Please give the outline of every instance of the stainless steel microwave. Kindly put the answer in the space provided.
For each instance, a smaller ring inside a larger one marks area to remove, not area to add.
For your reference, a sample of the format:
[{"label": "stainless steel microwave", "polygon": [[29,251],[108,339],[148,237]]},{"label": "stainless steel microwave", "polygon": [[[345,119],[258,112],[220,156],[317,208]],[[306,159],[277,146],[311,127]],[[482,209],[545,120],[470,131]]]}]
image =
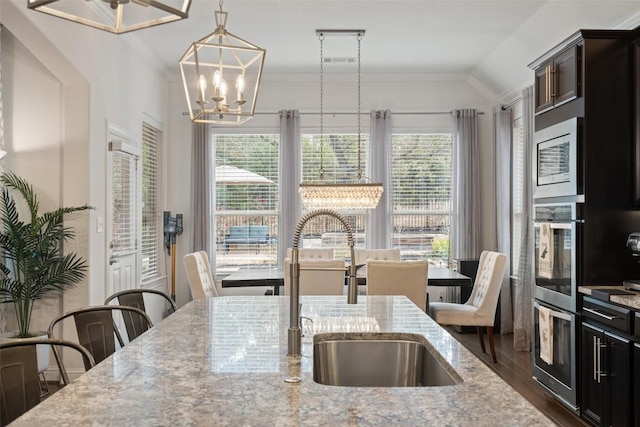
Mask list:
[{"label": "stainless steel microwave", "polygon": [[535,180],[534,199],[543,198],[578,195],[582,193],[582,186],[580,157],[581,151],[579,132],[581,122],[581,118],[573,118],[538,131],[534,135],[535,150],[534,155],[534,176]]}]

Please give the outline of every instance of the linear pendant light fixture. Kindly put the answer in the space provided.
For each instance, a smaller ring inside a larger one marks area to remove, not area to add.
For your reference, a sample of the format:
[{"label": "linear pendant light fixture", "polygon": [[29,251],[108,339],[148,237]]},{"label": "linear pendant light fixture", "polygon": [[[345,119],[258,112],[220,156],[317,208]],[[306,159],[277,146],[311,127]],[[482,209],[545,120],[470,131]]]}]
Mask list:
[{"label": "linear pendant light fixture", "polygon": [[[315,32],[320,39],[320,155],[319,182],[301,183],[299,187],[299,191],[304,207],[309,210],[317,209],[356,210],[372,209],[376,207],[383,192],[383,187],[381,183],[364,182],[362,174],[361,157],[361,147],[362,143],[361,130],[361,40],[366,30],[319,30]],[[324,59],[323,44],[325,35],[350,36],[356,36],[358,43],[358,66],[357,81],[358,85],[357,138],[357,176],[355,182],[341,183],[334,183],[324,182],[323,153],[325,135],[324,134],[323,106],[324,102]]]},{"label": "linear pendant light fixture", "polygon": [[31,9],[71,21],[106,31],[116,34],[121,34],[187,18],[192,0],[28,0],[27,7]]},{"label": "linear pendant light fixture", "polygon": [[[226,24],[228,13],[222,10],[223,0],[219,1],[220,10],[215,12],[216,30],[210,34],[192,44],[179,61],[186,98],[192,122],[222,124],[241,124],[253,117],[264,63],[265,50],[227,31]],[[230,84],[236,86],[231,89]]]}]

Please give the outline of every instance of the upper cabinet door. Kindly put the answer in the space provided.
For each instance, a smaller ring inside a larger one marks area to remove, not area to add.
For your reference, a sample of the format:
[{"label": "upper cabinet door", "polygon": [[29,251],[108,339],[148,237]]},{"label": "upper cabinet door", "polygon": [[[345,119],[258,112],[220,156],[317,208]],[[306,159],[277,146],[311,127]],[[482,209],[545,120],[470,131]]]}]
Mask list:
[{"label": "upper cabinet door", "polygon": [[580,80],[579,76],[580,66],[580,46],[576,45],[561,53],[554,59],[554,68],[555,72],[554,79],[555,86],[553,89],[554,107],[574,99],[580,96]]},{"label": "upper cabinet door", "polygon": [[549,110],[574,99],[580,96],[580,45],[574,45],[560,53],[547,62],[540,65],[535,71],[535,113],[538,114]]},{"label": "upper cabinet door", "polygon": [[551,73],[551,69],[553,65],[553,61],[549,61],[549,62],[542,64],[539,68],[535,70],[535,113],[540,113],[548,110],[553,107],[553,99],[551,95],[552,91]]}]

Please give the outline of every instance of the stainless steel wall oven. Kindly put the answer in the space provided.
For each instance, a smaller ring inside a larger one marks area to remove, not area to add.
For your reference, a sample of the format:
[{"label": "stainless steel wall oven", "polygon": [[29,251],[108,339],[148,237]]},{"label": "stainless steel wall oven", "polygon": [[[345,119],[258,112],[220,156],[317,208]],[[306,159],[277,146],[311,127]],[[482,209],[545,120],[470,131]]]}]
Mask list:
[{"label": "stainless steel wall oven", "polygon": [[[578,331],[578,316],[572,312],[554,307],[541,301],[534,300],[533,309],[532,351],[533,355],[533,376],[536,381],[541,384],[572,410],[577,412],[579,408],[578,404],[576,342]],[[547,309],[553,333],[550,342],[550,356],[545,362],[541,354],[540,312],[541,307]]]},{"label": "stainless steel wall oven", "polygon": [[548,203],[534,205],[534,258],[535,284],[533,294],[534,298],[572,312],[576,312],[577,288],[581,269],[579,252],[581,245],[582,220],[579,212],[581,205],[576,203]]}]

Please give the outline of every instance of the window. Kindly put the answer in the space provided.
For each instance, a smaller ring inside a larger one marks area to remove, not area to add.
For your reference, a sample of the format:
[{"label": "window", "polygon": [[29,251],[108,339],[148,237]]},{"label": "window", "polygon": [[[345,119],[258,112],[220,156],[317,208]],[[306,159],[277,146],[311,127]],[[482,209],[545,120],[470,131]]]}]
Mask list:
[{"label": "window", "polygon": [[162,138],[162,132],[148,124],[143,122],[142,153],[142,235],[141,239],[142,261],[141,277],[143,281],[159,275],[159,252],[162,238],[160,226],[159,197],[159,181],[158,168],[159,150]]},{"label": "window", "polygon": [[[321,151],[321,138],[319,134],[303,134],[302,139],[302,182],[309,182],[318,181],[320,177],[320,169],[321,163],[324,174],[323,181],[331,183],[346,183],[356,181],[358,169],[358,142],[357,134],[325,134],[323,147]],[[303,247],[333,247],[335,256],[349,258],[346,232],[341,224],[333,218],[317,217],[309,221],[305,227],[302,242]],[[367,212],[340,211],[353,229],[356,247],[365,247],[365,226],[367,218]],[[365,162],[368,143],[368,134],[361,134],[361,170],[363,175],[367,175],[365,168]]]},{"label": "window", "polygon": [[511,174],[512,178],[511,189],[511,252],[511,275],[517,275],[519,263],[521,247],[523,207],[524,167],[524,147],[522,118],[518,118],[513,122],[512,131],[512,167]]},{"label": "window", "polygon": [[400,247],[402,259],[421,259],[428,258],[446,267],[449,256],[449,238],[450,220],[452,213],[452,139],[450,133],[432,133],[428,134],[392,134],[392,158],[391,163],[393,195],[392,207],[393,217],[393,247]]},{"label": "window", "polygon": [[233,271],[239,267],[250,268],[275,268],[277,263],[278,207],[278,175],[279,134],[231,134],[229,135],[212,135],[212,140],[215,163],[215,225],[216,247],[216,269],[218,273]]}]

